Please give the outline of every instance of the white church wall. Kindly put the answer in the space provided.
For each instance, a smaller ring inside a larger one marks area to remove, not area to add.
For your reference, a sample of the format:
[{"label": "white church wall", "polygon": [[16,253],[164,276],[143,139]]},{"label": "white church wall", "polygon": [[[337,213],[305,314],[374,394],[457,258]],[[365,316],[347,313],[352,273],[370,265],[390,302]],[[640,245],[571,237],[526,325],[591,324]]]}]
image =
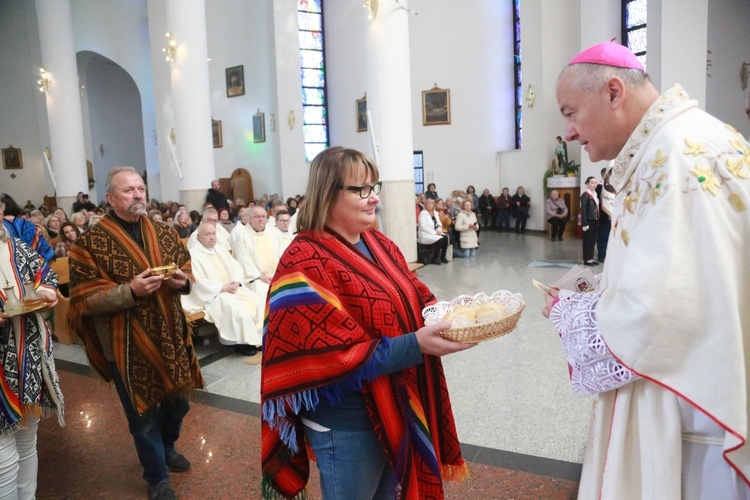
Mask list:
[{"label": "white church wall", "polygon": [[708,17],[708,49],[712,52],[708,56],[712,65],[706,70],[711,76],[706,79],[706,93],[705,110],[721,120],[732,125],[745,137],[750,137],[750,121],[745,113],[746,98],[750,91],[750,87],[743,90],[741,86],[740,73],[743,63],[750,64],[750,31],[746,28],[750,17],[750,3],[745,0],[709,0]]},{"label": "white church wall", "polygon": [[87,65],[87,96],[93,156],[89,158],[94,165],[94,173],[96,181],[95,190],[99,201],[105,199],[105,182],[108,171],[116,166],[131,166],[140,173],[146,168],[140,97],[136,84],[123,69],[99,58],[95,58]]},{"label": "white church wall", "polygon": [[[513,53],[512,3],[487,0],[463,3],[459,6],[451,2],[411,1],[409,6],[420,14],[410,17],[410,35],[412,74],[412,111],[414,131],[414,149],[424,151],[426,182],[435,182],[441,195],[448,196],[452,189],[464,189],[471,183],[479,193],[486,187],[495,195],[499,194],[499,175],[496,159],[496,151],[510,150],[515,147]],[[422,91],[430,89],[435,85],[451,90],[451,125],[424,126],[422,116]]]},{"label": "white church wall", "polygon": [[[564,127],[555,96],[555,86],[558,74],[568,60],[580,50],[579,36],[581,28],[575,5],[564,1],[534,0],[521,0],[521,47],[523,80],[523,150],[513,152],[499,152],[498,159],[502,187],[508,187],[512,195],[518,186],[524,186],[526,193],[531,199],[530,218],[526,228],[540,230],[546,228],[544,209],[545,194],[543,187],[543,178],[553,159],[557,135],[564,136]],[[569,157],[580,162],[580,153],[577,143],[568,144]],[[535,105],[531,109],[526,101],[529,84],[533,87],[535,94]]]},{"label": "white church wall", "polygon": [[[277,122],[275,76],[273,13],[273,3],[265,0],[248,0],[240,2],[232,0],[212,0],[206,2],[206,9],[210,82],[213,119],[222,121],[223,147],[214,149],[215,164],[217,177],[229,177],[236,168],[244,168],[252,174],[254,194],[257,199],[264,193],[277,193],[282,195],[281,174],[279,167],[278,128],[271,130],[271,114],[274,114]],[[244,66],[244,83],[245,95],[227,98],[225,68]],[[253,131],[253,115],[259,111],[265,114],[265,142],[254,142]],[[299,67],[298,58],[293,62]]]},{"label": "white church wall", "polygon": [[[156,137],[156,110],[154,96],[154,89],[150,51],[150,40],[146,2],[103,2],[95,0],[70,0],[76,52],[89,51],[103,55],[121,67],[137,85],[140,102],[141,126],[137,132],[142,136],[135,147],[142,145],[142,151],[149,177],[150,192],[160,192],[159,177],[160,165]],[[105,168],[98,168],[97,163],[102,158],[98,149],[100,144],[92,143],[86,154],[87,159],[94,162],[97,185],[104,184],[105,179],[100,176]],[[97,194],[101,202],[101,194],[97,188]],[[84,89],[84,99],[88,98]],[[126,157],[121,161],[130,161]],[[91,110],[89,102],[89,115]]]},{"label": "white church wall", "polygon": [[[533,200],[529,229],[544,228],[542,178],[551,161],[555,145],[554,136],[564,134],[554,94],[556,76],[567,60],[579,50],[579,23],[568,2],[556,1],[526,0],[521,1],[523,86],[525,98],[530,83],[536,92],[536,101],[533,108],[523,105],[523,150],[515,150],[512,5],[498,2],[480,1],[461,4],[460,8],[439,2],[412,0],[408,6],[419,14],[410,16],[410,44],[411,48],[414,149],[424,151],[425,182],[435,182],[441,196],[448,196],[453,189],[464,189],[471,183],[479,192],[486,187],[496,196],[504,186],[513,191],[522,184]],[[372,154],[368,134],[356,132],[355,100],[362,97],[365,86],[365,36],[368,20],[360,5],[342,0],[327,0],[326,26],[327,32],[327,65],[329,76],[329,114],[332,144],[350,146]],[[434,84],[451,90],[451,125],[424,126],[422,122],[422,91],[432,88]]]},{"label": "white church wall", "polygon": [[43,163],[42,153],[49,144],[49,134],[46,124],[47,119],[44,95],[37,90],[41,60],[34,2],[20,2],[12,0],[0,0],[0,86],[0,147],[5,148],[11,145],[22,150],[23,169],[17,170],[0,169],[0,191],[10,194],[19,204],[24,205],[27,199],[38,205],[43,201],[44,194],[51,195],[55,192],[51,179]]},{"label": "white church wall", "polygon": [[[442,2],[412,0],[408,6],[418,14],[409,16],[412,106],[414,149],[423,151],[425,164],[425,182],[436,182],[440,195],[448,196],[453,189],[465,189],[468,184],[474,184],[478,191],[487,186],[497,195],[499,184],[495,152],[514,148],[514,129],[512,19],[511,5],[487,0],[465,3],[458,7]],[[356,132],[355,100],[363,97],[366,85],[366,34],[369,22],[361,4],[344,0],[326,0],[327,66],[329,77],[329,116],[332,144],[352,147],[373,155],[368,133]],[[431,89],[436,84],[451,91],[451,124],[424,126],[422,118],[422,91]]]},{"label": "white church wall", "polygon": [[370,21],[361,3],[348,0],[325,0],[325,29],[328,108],[329,124],[329,138],[332,146],[341,146],[356,149],[372,157],[374,156],[368,132],[357,132],[356,111],[356,101],[364,96],[367,82],[366,65],[366,37]]},{"label": "white church wall", "polygon": [[[581,0],[579,12],[580,16],[579,25],[573,33],[580,32],[580,45],[576,47],[569,47],[567,52],[562,58],[562,64],[556,69],[558,73],[566,63],[580,51],[593,45],[615,39],[616,42],[621,43],[621,0]],[[568,142],[569,155],[581,164],[580,175],[580,185],[582,189],[586,179],[591,176],[601,179],[601,169],[609,166],[607,161],[592,162],[587,154],[577,142]],[[573,207],[575,212],[580,207]],[[553,76],[556,82],[557,74]],[[571,42],[576,38],[571,37]]]}]

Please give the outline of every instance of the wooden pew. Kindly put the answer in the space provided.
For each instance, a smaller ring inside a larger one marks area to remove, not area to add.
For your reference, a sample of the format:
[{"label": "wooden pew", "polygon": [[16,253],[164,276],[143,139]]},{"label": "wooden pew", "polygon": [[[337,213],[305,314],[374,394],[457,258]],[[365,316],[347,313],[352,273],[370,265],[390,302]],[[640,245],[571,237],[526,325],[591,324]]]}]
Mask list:
[{"label": "wooden pew", "polygon": [[[74,336],[69,327],[69,323],[70,299],[62,295],[59,291],[57,291],[58,303],[54,309],[54,333],[60,343],[69,344],[75,343]],[[49,265],[58,275],[58,286],[62,285],[69,284],[70,280],[68,261],[68,256],[58,258]]]}]

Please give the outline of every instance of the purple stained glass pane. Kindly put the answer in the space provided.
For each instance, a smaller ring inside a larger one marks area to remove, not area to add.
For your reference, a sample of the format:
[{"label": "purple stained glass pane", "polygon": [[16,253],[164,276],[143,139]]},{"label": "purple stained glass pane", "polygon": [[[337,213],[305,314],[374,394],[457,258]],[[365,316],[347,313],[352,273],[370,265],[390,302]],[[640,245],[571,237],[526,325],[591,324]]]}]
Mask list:
[{"label": "purple stained glass pane", "polygon": [[321,0],[299,0],[298,5],[298,10],[303,11],[321,13]]},{"label": "purple stained glass pane", "polygon": [[327,148],[327,143],[305,143],[305,155],[306,161],[311,162],[319,153]]},{"label": "purple stained glass pane", "polygon": [[323,54],[321,51],[305,50],[300,50],[301,67],[304,68],[323,69]]},{"label": "purple stained glass pane", "polygon": [[302,83],[303,87],[324,87],[325,82],[324,75],[323,71],[319,70],[311,69],[302,69]]},{"label": "purple stained glass pane", "polygon": [[326,112],[324,107],[320,106],[303,106],[303,124],[326,124]]},{"label": "purple stained glass pane", "polygon": [[324,143],[328,141],[327,134],[327,127],[324,125],[303,125],[303,134],[306,142],[320,142]]},{"label": "purple stained glass pane", "polygon": [[319,14],[306,13],[304,12],[299,12],[298,15],[299,27],[301,30],[314,31],[322,31],[322,16]]},{"label": "purple stained glass pane", "polygon": [[299,33],[299,41],[300,49],[323,50],[322,41],[322,33],[319,32],[301,31]]},{"label": "purple stained glass pane", "polygon": [[626,8],[626,28],[629,28],[647,23],[647,0],[634,0],[627,3]]},{"label": "purple stained glass pane", "polygon": [[303,105],[324,105],[324,94],[322,89],[316,88],[303,88]]}]

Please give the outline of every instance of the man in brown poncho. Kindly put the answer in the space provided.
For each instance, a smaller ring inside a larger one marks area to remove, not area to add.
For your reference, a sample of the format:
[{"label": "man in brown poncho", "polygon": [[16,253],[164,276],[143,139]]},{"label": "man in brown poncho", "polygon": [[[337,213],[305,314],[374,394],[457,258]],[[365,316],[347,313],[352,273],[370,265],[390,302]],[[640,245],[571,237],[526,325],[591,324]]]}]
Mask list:
[{"label": "man in brown poncho", "polygon": [[[110,170],[107,179],[107,199],[114,210],[78,238],[70,254],[72,327],[83,340],[90,363],[106,381],[113,381],[120,397],[148,487],[149,496],[153,499],[176,498],[169,482],[169,471],[181,472],[190,469],[190,462],[175,450],[174,443],[178,439],[183,418],[189,409],[187,398],[192,388],[204,386],[180,302],[180,295],[190,292],[190,257],[174,229],[151,221],[145,216],[147,199],[143,179],[130,166]],[[171,278],[152,273],[150,269],[174,263],[179,268]]]}]

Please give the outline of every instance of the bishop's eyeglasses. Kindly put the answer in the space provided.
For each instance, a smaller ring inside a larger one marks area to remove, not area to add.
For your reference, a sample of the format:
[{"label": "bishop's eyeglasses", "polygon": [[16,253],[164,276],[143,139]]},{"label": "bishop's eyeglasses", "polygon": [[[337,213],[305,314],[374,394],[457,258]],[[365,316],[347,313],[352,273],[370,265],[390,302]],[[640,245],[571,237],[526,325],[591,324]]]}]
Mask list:
[{"label": "bishop's eyeglasses", "polygon": [[372,185],[358,186],[339,186],[338,189],[349,190],[349,191],[358,192],[360,197],[363,199],[367,199],[373,194],[379,194],[381,190],[382,186],[382,180]]}]

